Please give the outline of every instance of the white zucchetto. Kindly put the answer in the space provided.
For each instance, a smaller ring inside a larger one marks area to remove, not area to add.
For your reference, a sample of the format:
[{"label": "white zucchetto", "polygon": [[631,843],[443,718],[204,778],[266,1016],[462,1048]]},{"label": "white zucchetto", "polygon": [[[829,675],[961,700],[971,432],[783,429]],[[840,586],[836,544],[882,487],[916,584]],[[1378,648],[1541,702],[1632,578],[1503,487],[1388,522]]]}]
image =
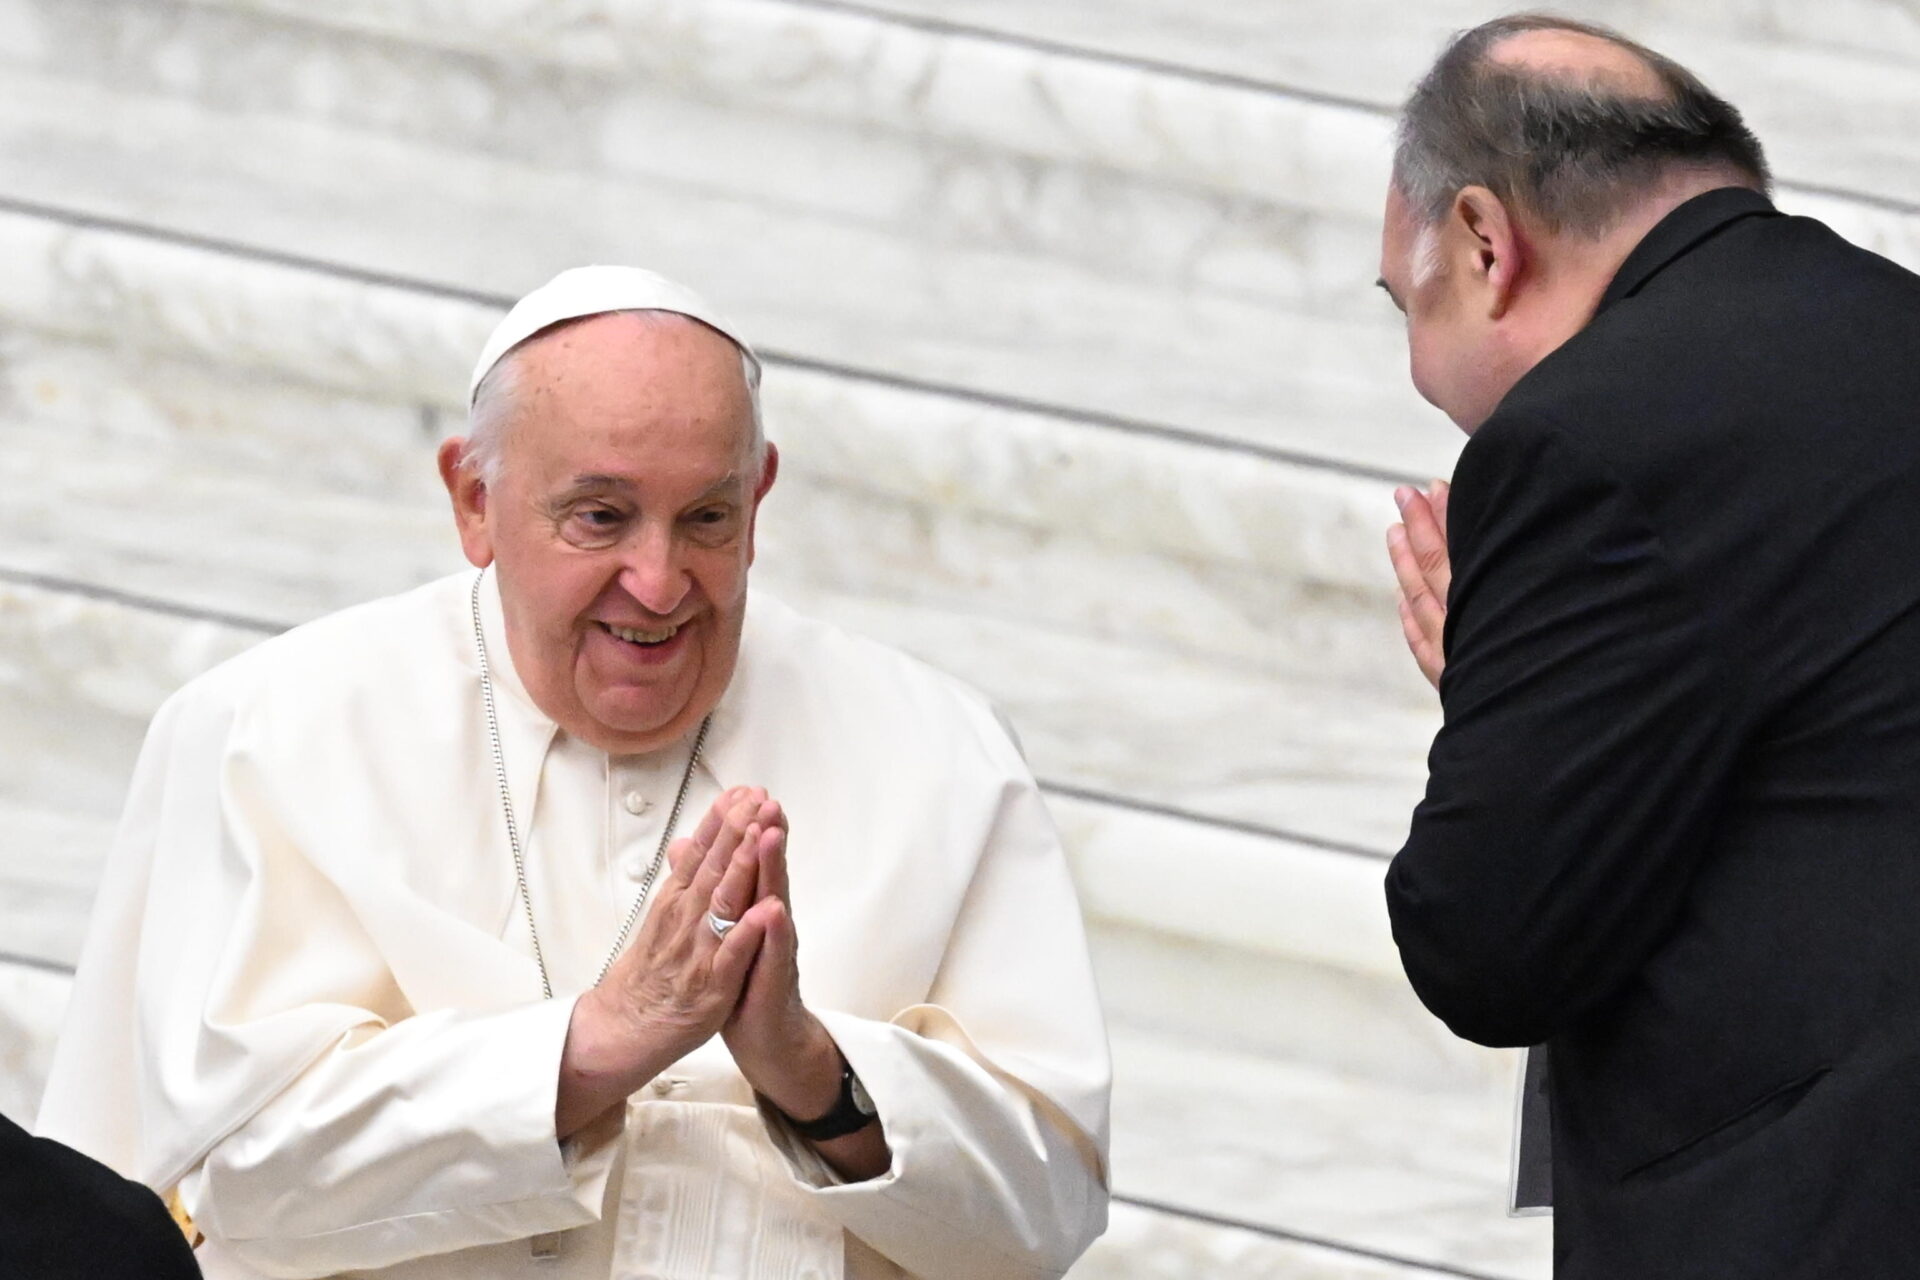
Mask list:
[{"label": "white zucchetto", "polygon": [[519,300],[505,315],[484,344],[469,384],[469,404],[492,367],[517,345],[557,323],[610,312],[634,310],[656,310],[682,314],[705,324],[734,342],[744,357],[749,385],[758,389],[761,363],[750,345],[707,301],[686,287],[644,268],[613,265],[592,265],[567,269]]}]

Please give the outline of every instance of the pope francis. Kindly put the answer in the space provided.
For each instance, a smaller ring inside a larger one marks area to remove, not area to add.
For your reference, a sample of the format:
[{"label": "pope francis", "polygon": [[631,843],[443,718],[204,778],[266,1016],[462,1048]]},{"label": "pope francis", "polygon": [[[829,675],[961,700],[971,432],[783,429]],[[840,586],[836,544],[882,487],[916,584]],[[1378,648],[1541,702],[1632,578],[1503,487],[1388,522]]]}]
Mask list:
[{"label": "pope francis", "polygon": [[981,697],[905,656],[806,618],[747,588],[758,508],[779,470],[759,423],[757,358],[736,332],[688,290],[636,268],[566,271],[512,308],[483,350],[472,384],[469,434],[443,443],[438,458],[471,572],[318,620],[260,645],[181,689],[154,717],[107,870],[40,1117],[41,1130],[174,1197],[198,1233],[207,1276],[641,1280],[1059,1276],[1105,1226],[1108,1060],[1080,919],[1058,840],[1018,751]]}]

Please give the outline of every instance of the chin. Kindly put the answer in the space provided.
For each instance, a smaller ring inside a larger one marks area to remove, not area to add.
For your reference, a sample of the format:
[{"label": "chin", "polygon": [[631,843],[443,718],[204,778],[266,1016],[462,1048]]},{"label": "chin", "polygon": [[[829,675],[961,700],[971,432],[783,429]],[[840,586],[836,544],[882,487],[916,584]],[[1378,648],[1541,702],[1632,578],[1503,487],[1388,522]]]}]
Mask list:
[{"label": "chin", "polygon": [[617,706],[597,708],[589,712],[600,737],[625,744],[642,743],[642,750],[665,744],[697,724],[698,718],[686,714],[684,710],[651,714]]}]

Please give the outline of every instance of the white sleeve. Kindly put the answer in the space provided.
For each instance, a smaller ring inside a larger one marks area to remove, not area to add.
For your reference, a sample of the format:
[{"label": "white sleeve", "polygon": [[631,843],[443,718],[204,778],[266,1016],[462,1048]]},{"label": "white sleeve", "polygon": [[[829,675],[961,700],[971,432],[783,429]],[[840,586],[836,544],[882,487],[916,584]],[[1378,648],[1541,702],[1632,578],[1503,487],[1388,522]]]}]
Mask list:
[{"label": "white sleeve", "polygon": [[[246,717],[219,686],[202,686],[162,708],[143,751],[81,964],[41,1118],[42,1128],[163,1192],[177,1183],[183,1203],[206,1235],[268,1276],[322,1276],[580,1225],[599,1217],[622,1118],[617,1112],[563,1153],[553,1116],[570,1000],[414,1012],[358,909],[316,864],[284,818],[288,810],[250,752]],[[441,954],[444,964],[469,966],[496,946],[479,931],[419,914],[410,916],[423,948],[470,934],[473,954]],[[474,979],[475,994],[499,988]]]},{"label": "white sleeve", "polygon": [[764,1104],[769,1132],[815,1203],[848,1231],[896,1264],[929,1280],[1060,1276],[1105,1228],[1109,1200],[1105,1164],[1111,1063],[1077,902],[1057,835],[1025,770],[1009,779],[929,1000],[885,1022],[816,1010],[875,1103],[892,1155],[892,1166],[876,1180],[846,1184]]},{"label": "white sleeve", "polygon": [[493,1014],[439,1012],[357,1029],[234,1132],[222,1139],[181,1185],[182,1200],[200,1230],[264,1275],[314,1277],[387,1266],[407,1259],[577,1227],[598,1220],[621,1126],[618,1111],[562,1144],[553,1128],[558,1071],[573,1002],[548,1001]]}]

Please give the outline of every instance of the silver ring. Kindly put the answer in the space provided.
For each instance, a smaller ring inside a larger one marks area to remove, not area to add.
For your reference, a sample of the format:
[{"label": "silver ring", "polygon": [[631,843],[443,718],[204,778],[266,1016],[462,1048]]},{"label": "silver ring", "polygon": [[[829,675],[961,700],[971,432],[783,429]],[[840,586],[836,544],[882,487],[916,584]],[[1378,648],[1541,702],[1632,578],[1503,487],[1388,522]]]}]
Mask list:
[{"label": "silver ring", "polygon": [[724,918],[709,909],[706,916],[707,922],[714,935],[718,938],[724,940],[727,934],[740,923],[736,920]]}]

